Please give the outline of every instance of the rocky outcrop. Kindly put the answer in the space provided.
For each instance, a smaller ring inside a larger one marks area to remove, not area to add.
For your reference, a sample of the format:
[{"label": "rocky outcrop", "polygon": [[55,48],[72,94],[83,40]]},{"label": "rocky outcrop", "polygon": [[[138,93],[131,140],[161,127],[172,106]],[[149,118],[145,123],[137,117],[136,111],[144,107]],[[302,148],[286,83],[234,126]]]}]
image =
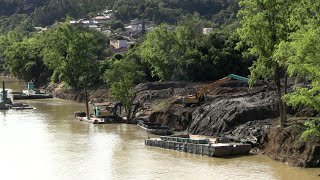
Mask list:
[{"label": "rocky outcrop", "polygon": [[251,92],[235,95],[227,95],[212,97],[209,102],[199,107],[194,111],[191,125],[188,131],[193,134],[198,134],[212,136],[219,136],[221,133],[229,131],[240,125],[244,124],[250,121],[259,120],[263,120],[272,118],[276,118],[278,115],[278,111],[275,102],[275,92],[271,91],[259,91],[255,92]]},{"label": "rocky outcrop", "polygon": [[239,142],[244,142],[252,144],[254,148],[253,151],[255,152],[259,152],[263,149],[266,142],[268,142],[268,137],[273,120],[274,119],[267,119],[265,120],[260,120],[250,121],[239,126],[238,126],[233,130],[223,133],[222,132],[222,136],[224,136],[228,138],[232,141]]}]

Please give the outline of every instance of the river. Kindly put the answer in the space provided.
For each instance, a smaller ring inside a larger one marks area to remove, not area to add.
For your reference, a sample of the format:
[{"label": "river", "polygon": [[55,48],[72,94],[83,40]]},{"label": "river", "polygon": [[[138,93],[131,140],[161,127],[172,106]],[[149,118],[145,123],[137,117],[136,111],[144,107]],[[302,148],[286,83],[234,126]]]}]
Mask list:
[{"label": "river", "polygon": [[[213,158],[168,150],[144,146],[144,139],[149,136],[144,131],[135,125],[119,124],[95,125],[84,122],[80,122],[74,119],[73,112],[86,109],[84,104],[58,99],[28,100],[24,102],[35,107],[35,110],[16,110],[0,111],[0,169],[0,179],[7,180],[15,179],[46,180],[51,180],[69,179],[73,180],[136,179],[248,179],[256,180],[260,179],[307,180],[320,179],[320,168],[309,169],[293,167],[272,160],[264,156],[254,155],[232,158]],[[8,87],[17,90],[25,88],[17,83],[7,83]]]}]

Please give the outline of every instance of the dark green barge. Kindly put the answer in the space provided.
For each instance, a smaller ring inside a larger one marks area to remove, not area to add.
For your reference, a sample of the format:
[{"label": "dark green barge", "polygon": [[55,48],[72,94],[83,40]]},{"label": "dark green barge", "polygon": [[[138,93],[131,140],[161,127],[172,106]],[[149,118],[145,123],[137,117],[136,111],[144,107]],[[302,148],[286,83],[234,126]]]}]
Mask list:
[{"label": "dark green barge", "polygon": [[210,140],[206,139],[202,139],[198,140],[188,138],[184,138],[165,136],[161,136],[160,138],[146,139],[145,141],[145,145],[168,149],[185,152],[195,154],[203,155],[211,157],[220,157],[233,155],[237,155],[248,154],[251,148],[251,144],[233,143],[211,143]]}]

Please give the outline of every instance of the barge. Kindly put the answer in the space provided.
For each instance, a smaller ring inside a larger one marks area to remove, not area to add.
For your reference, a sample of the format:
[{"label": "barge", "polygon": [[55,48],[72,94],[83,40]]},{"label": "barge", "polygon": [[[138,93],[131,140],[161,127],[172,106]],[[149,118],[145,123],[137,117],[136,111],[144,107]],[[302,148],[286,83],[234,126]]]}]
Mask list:
[{"label": "barge", "polygon": [[73,113],[75,114],[75,118],[81,121],[84,121],[89,122],[94,124],[98,124],[117,123],[121,123],[126,122],[126,118],[122,117],[123,116],[118,115],[118,110],[120,110],[120,115],[121,113],[121,104],[119,103],[113,104],[115,103],[109,102],[105,102],[103,103],[93,103],[93,110],[94,114],[91,114],[87,115],[87,113],[78,111],[78,112]]},{"label": "barge", "polygon": [[148,122],[139,122],[141,123],[136,124],[140,127],[145,130],[146,130],[147,133],[152,134],[165,136],[166,135],[172,135],[173,133],[172,128],[168,126],[162,126],[164,125]]},{"label": "barge", "polygon": [[211,157],[221,157],[233,155],[241,155],[248,154],[251,148],[251,144],[235,143],[213,143],[208,139],[194,139],[177,137],[169,136],[161,136],[160,138],[146,139],[145,141],[145,145],[150,146],[161,148],[174,150],[184,152],[195,154],[203,155]]},{"label": "barge", "polygon": [[35,89],[34,87],[34,83],[32,82],[28,82],[28,88],[27,90],[23,90],[23,92],[11,92],[12,98],[13,96],[13,100],[17,100],[34,99],[42,99],[53,98],[53,95],[50,93],[42,92],[38,89]]}]

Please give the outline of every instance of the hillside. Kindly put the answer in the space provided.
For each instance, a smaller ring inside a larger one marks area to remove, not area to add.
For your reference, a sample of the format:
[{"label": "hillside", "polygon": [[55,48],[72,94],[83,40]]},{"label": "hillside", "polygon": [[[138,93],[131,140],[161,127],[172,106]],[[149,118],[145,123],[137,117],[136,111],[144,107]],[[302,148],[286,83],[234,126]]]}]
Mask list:
[{"label": "hillside", "polygon": [[155,0],[151,1],[147,0],[44,0],[40,1],[34,0],[5,0],[0,2],[0,14],[1,18],[0,23],[0,30],[5,32],[17,28],[20,30],[30,31],[32,26],[47,26],[52,24],[56,21],[60,21],[67,16],[75,18],[81,18],[93,16],[96,13],[106,9],[112,9],[118,12],[116,14],[118,20],[125,21],[136,18],[142,18],[152,21],[157,24],[164,23],[175,23],[184,16],[190,14],[199,13],[200,16],[209,20],[212,20],[217,23],[223,23],[236,18],[236,14],[238,10],[238,5],[237,0],[195,0],[191,1],[187,0],[180,1],[170,0],[160,1],[162,0]]}]

